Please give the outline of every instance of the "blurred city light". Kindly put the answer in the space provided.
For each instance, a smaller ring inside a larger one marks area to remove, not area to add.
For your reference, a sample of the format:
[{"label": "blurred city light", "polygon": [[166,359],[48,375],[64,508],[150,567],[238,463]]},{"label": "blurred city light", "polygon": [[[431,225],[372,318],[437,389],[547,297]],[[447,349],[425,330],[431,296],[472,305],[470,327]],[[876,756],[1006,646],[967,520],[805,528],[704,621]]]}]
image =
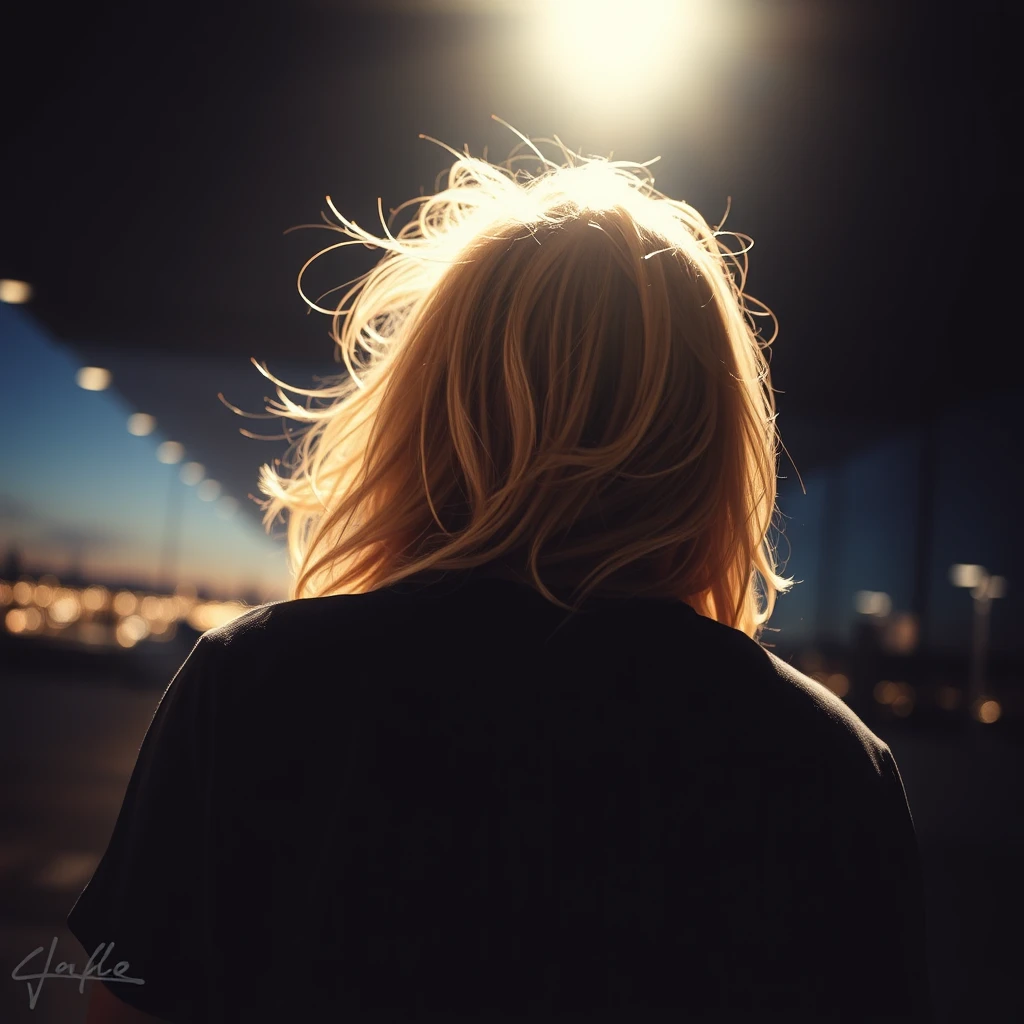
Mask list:
[{"label": "blurred city light", "polygon": [[912,712],[916,701],[915,690],[907,683],[887,680],[882,680],[874,686],[873,697],[879,703],[890,708],[893,713],[900,717],[905,717]]},{"label": "blurred city light", "polygon": [[883,648],[890,653],[903,654],[910,654],[915,650],[919,637],[918,619],[911,613],[900,613],[891,617],[890,621],[886,624],[882,640]]},{"label": "blurred city light", "polygon": [[23,304],[29,302],[32,296],[32,288],[27,282],[14,279],[0,279],[0,302],[12,304]]},{"label": "blurred city light", "polygon": [[876,684],[873,692],[876,701],[882,704],[891,704],[899,694],[899,685],[893,682],[883,680]]},{"label": "blurred city light", "polygon": [[23,632],[26,627],[26,614],[24,609],[20,608],[14,608],[7,612],[5,618],[5,627],[9,632],[17,634]]},{"label": "blurred city light", "polygon": [[891,708],[894,714],[900,717],[906,717],[913,711],[914,705],[914,697],[912,691],[902,689],[891,703]]},{"label": "blurred city light", "polygon": [[197,497],[203,501],[214,501],[220,496],[221,490],[221,486],[217,481],[208,479],[201,482],[197,489]]},{"label": "blurred city light", "polygon": [[991,699],[987,699],[980,702],[975,709],[975,716],[977,720],[985,724],[991,724],[998,720],[1001,715],[1001,706],[998,701]]},{"label": "blurred city light", "polygon": [[887,593],[864,590],[857,592],[854,599],[855,607],[858,613],[864,615],[883,617],[890,613],[892,606],[891,598]]},{"label": "blurred city light", "polygon": [[955,687],[947,684],[940,687],[936,696],[936,701],[940,708],[949,711],[954,711],[960,706],[962,697],[961,691]]},{"label": "blurred city light", "polygon": [[85,589],[81,596],[83,607],[90,612],[104,609],[107,605],[110,599],[109,593],[105,587],[93,585]]},{"label": "blurred city light", "polygon": [[181,461],[184,456],[184,447],[179,442],[171,441],[165,441],[160,444],[157,449],[157,459],[162,463],[170,465],[176,464]]},{"label": "blurred city light", "polygon": [[182,482],[190,486],[198,484],[203,479],[205,472],[205,467],[199,462],[192,461],[184,464],[180,472],[179,476]]},{"label": "blurred city light", "polygon": [[130,433],[135,436],[146,436],[152,433],[156,425],[156,421],[154,417],[148,414],[142,413],[134,413],[129,418],[127,422],[127,428]]},{"label": "blurred city light", "polygon": [[32,632],[40,628],[43,623],[42,615],[37,608],[16,608],[8,611],[5,617],[5,626],[9,632],[14,633]]},{"label": "blurred city light", "polygon": [[80,588],[63,585],[54,574],[46,574],[35,580],[24,576],[14,584],[0,579],[0,601],[10,606],[0,613],[0,626],[9,634],[34,635],[97,646],[117,645],[128,650],[145,640],[170,641],[177,635],[179,621],[186,621],[194,629],[205,631],[231,621],[250,607],[242,601],[200,600],[195,585],[180,583],[173,594],[141,593],[125,587],[112,594],[105,586],[95,584]]},{"label": "blurred city light", "polygon": [[989,624],[992,600],[1006,596],[1007,582],[1004,577],[990,575],[983,565],[958,563],[950,567],[950,581],[956,587],[969,588],[973,606],[973,617],[968,695],[969,706],[974,712],[979,721],[985,721],[977,710],[984,705],[981,696],[984,689],[985,668],[989,639]]},{"label": "blurred city light", "polygon": [[76,382],[80,388],[90,391],[103,391],[110,385],[111,375],[109,371],[100,367],[85,366],[79,369],[76,375]]},{"label": "blurred city light", "polygon": [[972,590],[972,596],[981,598],[996,599],[1002,598],[1006,595],[1007,585],[1007,580],[1001,576],[988,576]]},{"label": "blurred city light", "polygon": [[825,680],[824,684],[829,689],[837,696],[842,698],[848,695],[850,688],[850,683],[848,677],[842,673],[831,673]]},{"label": "blurred city light", "polygon": [[985,570],[982,566],[973,564],[954,564],[950,570],[950,581],[954,587],[973,588],[979,586],[986,574]]},{"label": "blurred city light", "polygon": [[74,591],[67,588],[60,588],[50,606],[48,612],[51,622],[59,626],[63,626],[75,621],[81,615],[81,605],[79,597]]},{"label": "blurred city light", "polygon": [[195,629],[201,632],[216,628],[231,621],[249,609],[245,604],[238,602],[223,602],[210,601],[197,604],[189,612],[187,618],[188,623]]}]

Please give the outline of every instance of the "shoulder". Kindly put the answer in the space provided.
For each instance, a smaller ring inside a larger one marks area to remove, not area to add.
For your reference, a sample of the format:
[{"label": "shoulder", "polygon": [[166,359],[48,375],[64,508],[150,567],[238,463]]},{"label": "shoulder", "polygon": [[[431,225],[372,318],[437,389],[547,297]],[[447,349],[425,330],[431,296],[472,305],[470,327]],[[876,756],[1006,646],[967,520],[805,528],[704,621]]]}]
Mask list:
[{"label": "shoulder", "polygon": [[230,621],[202,634],[190,656],[197,668],[209,667],[209,674],[219,679],[245,681],[248,693],[260,679],[278,681],[288,678],[297,686],[302,678],[312,679],[343,666],[349,671],[355,668],[371,649],[379,652],[381,639],[391,633],[400,615],[397,605],[413,600],[381,590],[355,595],[338,595],[271,602],[250,608]]},{"label": "shoulder", "polygon": [[250,608],[227,623],[207,631],[200,637],[199,645],[208,650],[222,652],[230,650],[238,654],[267,652],[275,643],[302,638],[303,634],[319,634],[326,628],[332,629],[337,639],[337,631],[365,625],[392,596],[379,591],[355,595],[340,595],[269,602]]},{"label": "shoulder", "polygon": [[704,625],[722,655],[717,683],[736,695],[731,709],[750,724],[758,743],[769,749],[825,765],[830,764],[861,769],[864,775],[883,779],[890,773],[893,762],[890,749],[845,702],[821,684],[741,632],[705,618]]}]

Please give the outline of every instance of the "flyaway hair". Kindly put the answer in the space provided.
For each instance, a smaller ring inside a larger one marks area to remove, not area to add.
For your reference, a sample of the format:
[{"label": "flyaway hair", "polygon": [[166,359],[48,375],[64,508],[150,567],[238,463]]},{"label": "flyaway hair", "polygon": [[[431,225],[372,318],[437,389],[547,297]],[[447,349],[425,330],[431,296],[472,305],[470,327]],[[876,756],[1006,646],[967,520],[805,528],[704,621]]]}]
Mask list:
[{"label": "flyaway hair", "polygon": [[[278,468],[262,466],[259,484],[266,527],[285,514],[293,598],[371,591],[423,571],[465,570],[493,563],[517,575],[563,609],[577,608],[590,593],[674,598],[755,638],[791,581],[780,577],[768,535],[775,509],[779,440],[765,348],[751,317],[772,315],[744,293],[747,247],[733,253],[723,238],[747,238],[711,228],[694,208],[658,193],[646,165],[572,154],[558,143],[564,162],[556,165],[524,138],[540,168],[536,175],[514,168],[520,146],[503,166],[449,150],[455,157],[445,189],[401,205],[376,236],[336,212],[344,245],[363,244],[384,251],[379,263],[351,285],[333,310],[306,299],[313,309],[330,315],[346,373],[314,391],[289,387],[261,367],[280,397],[267,411],[304,424]],[[395,234],[395,215],[410,206],[416,215]],[[574,587],[569,604],[549,589],[568,583]],[[310,399],[303,407],[283,389]]]}]

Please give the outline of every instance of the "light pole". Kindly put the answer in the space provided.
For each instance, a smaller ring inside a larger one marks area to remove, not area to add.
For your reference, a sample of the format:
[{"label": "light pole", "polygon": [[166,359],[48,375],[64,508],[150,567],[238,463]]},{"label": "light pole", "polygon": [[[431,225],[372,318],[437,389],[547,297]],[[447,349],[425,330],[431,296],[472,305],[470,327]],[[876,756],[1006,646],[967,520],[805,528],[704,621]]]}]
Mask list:
[{"label": "light pole", "polygon": [[1005,577],[990,575],[983,566],[970,564],[954,564],[950,570],[950,580],[954,586],[969,589],[973,600],[973,616],[972,643],[967,706],[969,714],[977,715],[984,689],[984,673],[989,634],[989,624],[992,600],[1005,596],[1007,582]]}]

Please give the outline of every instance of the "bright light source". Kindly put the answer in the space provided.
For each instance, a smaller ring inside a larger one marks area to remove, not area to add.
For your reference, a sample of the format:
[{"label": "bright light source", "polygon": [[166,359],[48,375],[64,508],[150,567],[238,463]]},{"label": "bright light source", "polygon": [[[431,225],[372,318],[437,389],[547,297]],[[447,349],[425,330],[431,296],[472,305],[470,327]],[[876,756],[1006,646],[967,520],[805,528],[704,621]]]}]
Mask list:
[{"label": "bright light source", "polygon": [[58,625],[66,625],[78,619],[81,614],[81,605],[78,595],[68,588],[60,588],[57,593],[48,611],[50,620]]},{"label": "bright light source", "polygon": [[180,443],[173,441],[165,441],[158,446],[157,451],[157,459],[162,463],[171,465],[176,464],[181,461],[184,455],[184,447]]},{"label": "bright light source", "polygon": [[76,375],[76,382],[82,389],[90,391],[103,391],[110,385],[111,375],[109,371],[100,367],[87,366],[79,369]]},{"label": "bright light source", "polygon": [[236,513],[238,506],[237,500],[229,496],[223,496],[218,502],[216,508],[217,513],[223,518],[227,519],[232,517]]},{"label": "bright light source", "polygon": [[882,592],[866,591],[858,591],[855,595],[855,608],[859,614],[883,617],[890,613],[892,605],[891,599],[888,594]]},{"label": "bright light source", "polygon": [[987,574],[983,566],[971,564],[955,564],[950,569],[950,580],[953,586],[965,588],[974,588],[980,585]]},{"label": "bright light source", "polygon": [[187,485],[192,486],[197,484],[203,479],[205,472],[205,468],[202,464],[193,461],[185,464],[182,468],[179,475],[181,481]]},{"label": "bright light source", "polygon": [[127,422],[127,428],[130,433],[135,436],[147,436],[155,429],[156,421],[154,417],[148,414],[140,413],[135,413],[130,416]]},{"label": "bright light source", "polygon": [[0,302],[12,304],[23,304],[28,302],[32,295],[32,288],[27,282],[13,279],[0,279]]},{"label": "bright light source", "polygon": [[649,0],[641,5],[620,0],[544,0],[534,5],[537,13],[535,44],[538,51],[534,66],[557,74],[560,88],[577,93],[582,100],[595,106],[624,105],[645,98],[651,100],[682,70],[697,79],[702,75],[697,66],[706,64],[711,58],[713,30],[720,30],[722,37],[732,40],[736,35],[725,25],[729,14],[717,4],[700,4],[690,0]]},{"label": "bright light source", "polygon": [[138,600],[135,594],[130,591],[125,590],[119,592],[114,596],[113,603],[113,609],[118,616],[126,616],[132,614],[136,609],[138,604]]},{"label": "bright light source", "polygon": [[208,479],[199,484],[197,491],[197,496],[200,500],[207,501],[214,501],[220,496],[221,490],[221,486],[217,481]]}]

